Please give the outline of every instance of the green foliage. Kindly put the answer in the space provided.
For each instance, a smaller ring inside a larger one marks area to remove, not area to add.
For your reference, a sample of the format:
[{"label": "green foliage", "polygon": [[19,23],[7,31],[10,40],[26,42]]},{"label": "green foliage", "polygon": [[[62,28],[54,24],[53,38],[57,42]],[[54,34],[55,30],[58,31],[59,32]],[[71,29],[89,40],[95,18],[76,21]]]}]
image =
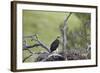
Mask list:
[{"label": "green foliage", "polygon": [[[89,13],[73,13],[73,15],[75,15],[81,22],[81,23],[78,29],[74,29],[74,31],[67,32],[68,44],[67,43],[68,48],[77,48],[75,49],[79,48],[77,49],[87,48],[87,44],[90,44],[90,32],[91,34],[90,29],[91,31],[90,26],[90,20],[91,18]],[[71,18],[70,17],[70,19],[71,19]]]},{"label": "green foliage", "polygon": [[86,21],[91,19],[91,14],[89,13],[73,13],[82,21],[83,25]]}]

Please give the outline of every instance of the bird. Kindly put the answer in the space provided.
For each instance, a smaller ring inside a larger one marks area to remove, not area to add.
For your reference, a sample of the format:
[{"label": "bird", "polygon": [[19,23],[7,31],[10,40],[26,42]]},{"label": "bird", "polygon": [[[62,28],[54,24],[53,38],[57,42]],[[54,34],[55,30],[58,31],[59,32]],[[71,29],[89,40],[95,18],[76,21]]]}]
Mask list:
[{"label": "bird", "polygon": [[53,41],[50,46],[50,53],[51,53],[57,49],[59,45],[59,38],[61,37],[57,36],[56,40]]}]

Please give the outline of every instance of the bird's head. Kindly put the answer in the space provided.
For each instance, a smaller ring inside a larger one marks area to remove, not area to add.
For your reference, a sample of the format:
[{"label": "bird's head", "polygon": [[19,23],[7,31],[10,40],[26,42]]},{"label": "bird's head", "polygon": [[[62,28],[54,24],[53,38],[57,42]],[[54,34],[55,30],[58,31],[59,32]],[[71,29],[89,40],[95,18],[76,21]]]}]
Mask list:
[{"label": "bird's head", "polygon": [[57,39],[60,39],[60,36],[57,36]]}]

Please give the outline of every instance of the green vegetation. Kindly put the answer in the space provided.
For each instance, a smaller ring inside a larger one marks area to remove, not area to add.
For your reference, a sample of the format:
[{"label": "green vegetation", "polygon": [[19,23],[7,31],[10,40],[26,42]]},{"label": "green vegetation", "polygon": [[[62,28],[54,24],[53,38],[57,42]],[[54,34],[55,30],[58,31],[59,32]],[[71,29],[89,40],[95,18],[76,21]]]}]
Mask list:
[{"label": "green vegetation", "polygon": [[[62,23],[63,25],[64,19],[65,17],[69,15],[69,13],[65,12],[67,13],[63,12],[58,12],[42,11],[35,11],[27,10],[23,10],[23,36],[25,36],[34,34],[38,34],[38,38],[44,43],[48,46],[50,46],[51,42],[56,39],[57,36],[60,35],[61,35],[60,29],[59,28]],[[67,49],[76,48],[74,49],[78,48],[76,49],[82,48],[86,48],[88,42],[90,45],[90,24],[91,23],[87,24],[87,21],[90,21],[90,17],[91,18],[89,13],[72,13],[72,14],[69,19],[67,23],[68,23],[68,30],[66,30],[67,32],[67,36],[68,40]],[[40,47],[36,47],[29,49],[34,52],[46,51],[46,50]],[[31,54],[27,51],[23,51],[23,59],[29,55]],[[29,41],[28,39],[27,44],[32,45],[37,42],[34,41],[34,42],[30,40]],[[35,60],[33,58],[35,57],[30,57],[29,59],[24,62],[31,62]]]}]

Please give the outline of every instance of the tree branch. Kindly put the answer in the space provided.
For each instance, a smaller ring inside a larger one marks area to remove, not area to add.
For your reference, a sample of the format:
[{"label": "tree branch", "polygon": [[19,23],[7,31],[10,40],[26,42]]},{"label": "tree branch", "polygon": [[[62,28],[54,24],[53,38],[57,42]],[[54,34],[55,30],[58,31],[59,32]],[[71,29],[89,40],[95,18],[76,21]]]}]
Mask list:
[{"label": "tree branch", "polygon": [[64,22],[64,26],[63,27],[67,26],[66,25],[66,21],[67,22],[72,13],[70,12],[68,16],[68,18],[66,15]]},{"label": "tree branch", "polygon": [[64,50],[62,50],[64,54],[65,48],[66,50],[67,40],[67,30],[66,32],[68,23],[67,22],[72,13],[69,13],[68,18],[67,15],[64,21],[63,25],[60,26],[61,36],[62,34],[62,42],[63,40],[62,44],[63,46],[62,49]]},{"label": "tree branch", "polygon": [[37,34],[35,34],[31,36],[24,36],[24,38],[31,38],[32,41],[36,41],[37,43],[38,44],[30,45],[23,46],[24,49],[28,48],[32,48],[35,47],[40,46],[49,52],[50,52],[49,48],[41,41],[39,40]]},{"label": "tree branch", "polygon": [[29,58],[33,55],[32,54],[27,57],[23,59],[23,63],[24,62]]},{"label": "tree branch", "polygon": [[55,54],[52,53],[51,54],[47,54],[49,55],[41,61],[43,62],[48,61],[64,61],[65,59],[62,55],[54,53]]},{"label": "tree branch", "polygon": [[27,48],[31,48],[40,46],[42,44],[33,44],[35,45],[26,46],[22,47],[25,49],[23,50],[27,50]]},{"label": "tree branch", "polygon": [[[34,54],[33,53],[29,48],[32,48],[40,46],[46,50],[48,51],[46,52],[50,52],[49,48],[42,42],[39,40],[37,34],[33,34],[35,35],[28,36],[24,36],[23,46],[23,50],[27,50],[32,54],[30,55],[23,60],[24,63],[29,57],[30,57]],[[36,41],[37,43],[33,45],[28,45],[26,41],[26,39],[31,39],[31,41]]]}]

